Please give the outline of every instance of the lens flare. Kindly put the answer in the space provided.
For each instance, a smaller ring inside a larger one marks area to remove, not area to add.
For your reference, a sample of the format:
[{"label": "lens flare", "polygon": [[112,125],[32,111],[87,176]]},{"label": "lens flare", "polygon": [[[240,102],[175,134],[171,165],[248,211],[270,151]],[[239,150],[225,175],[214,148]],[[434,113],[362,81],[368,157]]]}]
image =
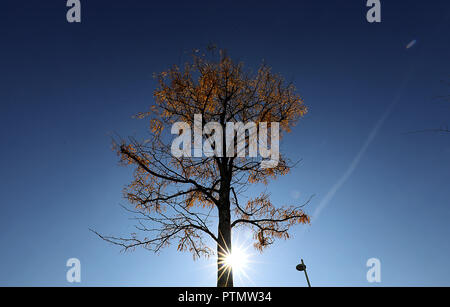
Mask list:
[{"label": "lens flare", "polygon": [[[219,276],[227,278],[232,277],[236,287],[236,282],[241,285],[255,284],[249,276],[249,270],[253,275],[252,265],[255,264],[255,254],[250,251],[254,249],[251,240],[251,233],[240,233],[233,241],[231,253],[228,248],[224,249],[220,254],[221,261],[218,262],[222,265],[220,271],[218,272]],[[217,263],[212,261],[209,265],[213,272],[217,267]]]},{"label": "lens flare", "polygon": [[235,247],[237,248],[233,248],[233,251],[225,257],[225,265],[233,270],[234,273],[241,274],[244,272],[247,267],[249,263],[249,254],[239,247]]}]

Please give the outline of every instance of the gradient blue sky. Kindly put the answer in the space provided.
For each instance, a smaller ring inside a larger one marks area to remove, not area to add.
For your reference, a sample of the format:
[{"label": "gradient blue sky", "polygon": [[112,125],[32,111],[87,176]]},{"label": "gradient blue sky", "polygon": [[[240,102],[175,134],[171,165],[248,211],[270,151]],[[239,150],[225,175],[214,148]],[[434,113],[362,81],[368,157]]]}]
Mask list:
[{"label": "gradient blue sky", "polygon": [[[370,24],[365,20],[366,1],[160,1],[118,1],[82,0],[82,24],[66,23],[66,1],[8,1],[2,1],[0,12],[0,285],[71,286],[66,280],[66,260],[72,257],[80,258],[82,267],[82,285],[191,286],[215,286],[214,259],[193,262],[191,255],[168,248],[158,256],[141,249],[129,254],[100,240],[87,229],[92,228],[108,234],[132,232],[132,222],[119,204],[127,204],[122,198],[122,187],[130,181],[131,170],[118,166],[116,156],[111,150],[110,133],[115,132],[127,136],[146,129],[148,123],[131,119],[132,114],[148,109],[155,84],[152,74],[184,61],[191,50],[214,42],[253,69],[263,60],[296,84],[310,111],[289,136],[283,140],[282,148],[293,159],[304,159],[294,172],[269,186],[273,199],[280,204],[305,201],[311,194],[317,195],[306,210],[313,215],[312,225],[296,227],[291,240],[278,242],[263,254],[254,253],[248,279],[236,280],[235,284],[245,286],[305,286],[304,276],[294,269],[301,257],[306,261],[313,286],[366,286],[367,258],[376,257],[381,260],[382,286],[450,285],[449,246],[450,192],[450,135],[433,133],[411,134],[406,132],[450,124],[450,105],[433,97],[449,93],[450,88],[439,81],[450,78],[450,5],[448,1],[382,1],[382,23]],[[412,48],[405,48],[413,39],[418,41]]]}]

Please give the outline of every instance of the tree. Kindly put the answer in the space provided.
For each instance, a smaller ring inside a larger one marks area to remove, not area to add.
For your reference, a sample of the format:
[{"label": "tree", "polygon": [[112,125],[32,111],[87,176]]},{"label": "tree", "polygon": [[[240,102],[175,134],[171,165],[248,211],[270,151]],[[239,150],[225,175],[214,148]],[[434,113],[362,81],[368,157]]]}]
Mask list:
[{"label": "tree", "polygon": [[[431,132],[446,133],[450,133],[450,130],[447,124],[438,128],[436,128],[424,129],[411,132],[409,133],[414,133]],[[441,101],[448,102],[450,102],[450,95],[442,95],[435,97],[435,98]],[[450,86],[450,82],[446,80],[441,80],[441,83],[447,86]]]},{"label": "tree", "polygon": [[[301,209],[305,205],[276,207],[271,201],[269,193],[264,192],[242,204],[238,201],[249,185],[256,183],[268,184],[269,180],[288,173],[292,166],[282,154],[274,168],[260,168],[261,157],[245,158],[239,156],[235,145],[231,157],[226,155],[224,147],[222,155],[204,156],[195,158],[183,156],[175,157],[171,151],[170,136],[165,128],[177,122],[193,123],[195,114],[202,115],[201,132],[207,122],[218,122],[225,132],[227,122],[243,122],[266,123],[279,122],[280,136],[290,130],[297,120],[307,112],[306,107],[292,84],[286,84],[281,76],[275,74],[263,63],[256,72],[245,71],[242,63],[235,62],[223,51],[210,48],[206,55],[194,50],[191,60],[181,68],[175,66],[155,76],[159,84],[154,93],[155,102],[148,111],[136,115],[141,119],[149,119],[151,131],[148,139],[139,141],[134,137],[114,143],[122,164],[134,166],[134,180],[124,189],[125,198],[135,207],[128,210],[136,214],[136,226],[140,233],[149,234],[143,237],[135,233],[126,238],[98,235],[108,242],[122,246],[126,250],[141,246],[156,253],[173,242],[177,242],[179,251],[190,251],[195,258],[214,254],[214,250],[205,242],[205,237],[210,237],[217,246],[217,286],[233,286],[232,268],[226,264],[226,258],[232,251],[231,230],[241,226],[249,227],[254,235],[254,247],[261,251],[274,242],[275,238],[288,238],[291,225],[310,222],[309,216]],[[250,149],[250,133],[245,134],[245,150]],[[202,141],[207,140],[211,133],[202,134]]]},{"label": "tree", "polygon": [[[448,126],[444,126],[446,127],[441,127],[437,129],[433,129],[436,131],[441,132],[450,133],[450,130]],[[444,95],[442,96],[438,96],[437,98],[444,101],[449,102],[450,102],[450,95]],[[442,83],[448,86],[450,86],[450,82],[445,80],[441,80]]]}]

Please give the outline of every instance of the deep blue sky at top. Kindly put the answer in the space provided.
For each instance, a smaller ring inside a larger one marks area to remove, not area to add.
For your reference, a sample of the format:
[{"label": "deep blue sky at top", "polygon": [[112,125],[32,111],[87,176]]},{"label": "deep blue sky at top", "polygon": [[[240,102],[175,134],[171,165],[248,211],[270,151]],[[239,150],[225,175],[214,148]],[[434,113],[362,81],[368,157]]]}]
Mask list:
[{"label": "deep blue sky at top", "polygon": [[[82,285],[215,285],[214,260],[193,262],[190,255],[176,252],[175,248],[166,249],[159,256],[142,250],[124,254],[117,248],[98,239],[87,229],[92,228],[108,234],[123,234],[132,231],[132,222],[119,204],[126,204],[120,191],[131,179],[130,170],[117,166],[117,157],[111,150],[111,133],[116,132],[124,136],[145,131],[147,123],[130,117],[149,108],[155,83],[151,76],[173,64],[183,64],[192,49],[203,48],[211,41],[228,50],[230,55],[254,69],[263,60],[296,85],[310,112],[281,144],[292,159],[302,159],[302,163],[290,174],[269,186],[273,199],[280,204],[302,202],[312,194],[317,195],[306,210],[313,215],[313,225],[297,227],[291,240],[279,242],[262,255],[255,253],[249,274],[252,280],[237,280],[236,285],[277,286],[304,286],[304,278],[294,268],[301,256],[309,266],[312,285],[366,285],[366,260],[376,256],[382,263],[382,285],[450,285],[449,246],[450,226],[450,136],[436,133],[410,134],[406,132],[450,124],[450,104],[435,98],[450,91],[440,80],[450,80],[449,1],[382,1],[382,23],[370,25],[366,20],[366,1],[136,1],[82,0],[82,24],[66,23],[66,0],[50,1],[2,1],[0,19],[0,285],[70,285],[65,279],[67,258],[80,258],[82,266]],[[418,41],[411,49],[405,47],[413,39]]]}]

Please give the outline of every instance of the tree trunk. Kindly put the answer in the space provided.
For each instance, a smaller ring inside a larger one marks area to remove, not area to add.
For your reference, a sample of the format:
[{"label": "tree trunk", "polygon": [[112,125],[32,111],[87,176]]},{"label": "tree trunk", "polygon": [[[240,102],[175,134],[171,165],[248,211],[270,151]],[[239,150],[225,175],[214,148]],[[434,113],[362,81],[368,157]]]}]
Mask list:
[{"label": "tree trunk", "polygon": [[217,245],[217,266],[218,268],[217,287],[233,287],[233,279],[232,268],[226,265],[225,258],[227,254],[231,253],[231,234],[230,209],[229,196],[228,201],[224,201],[219,209],[218,237],[219,242]]}]

